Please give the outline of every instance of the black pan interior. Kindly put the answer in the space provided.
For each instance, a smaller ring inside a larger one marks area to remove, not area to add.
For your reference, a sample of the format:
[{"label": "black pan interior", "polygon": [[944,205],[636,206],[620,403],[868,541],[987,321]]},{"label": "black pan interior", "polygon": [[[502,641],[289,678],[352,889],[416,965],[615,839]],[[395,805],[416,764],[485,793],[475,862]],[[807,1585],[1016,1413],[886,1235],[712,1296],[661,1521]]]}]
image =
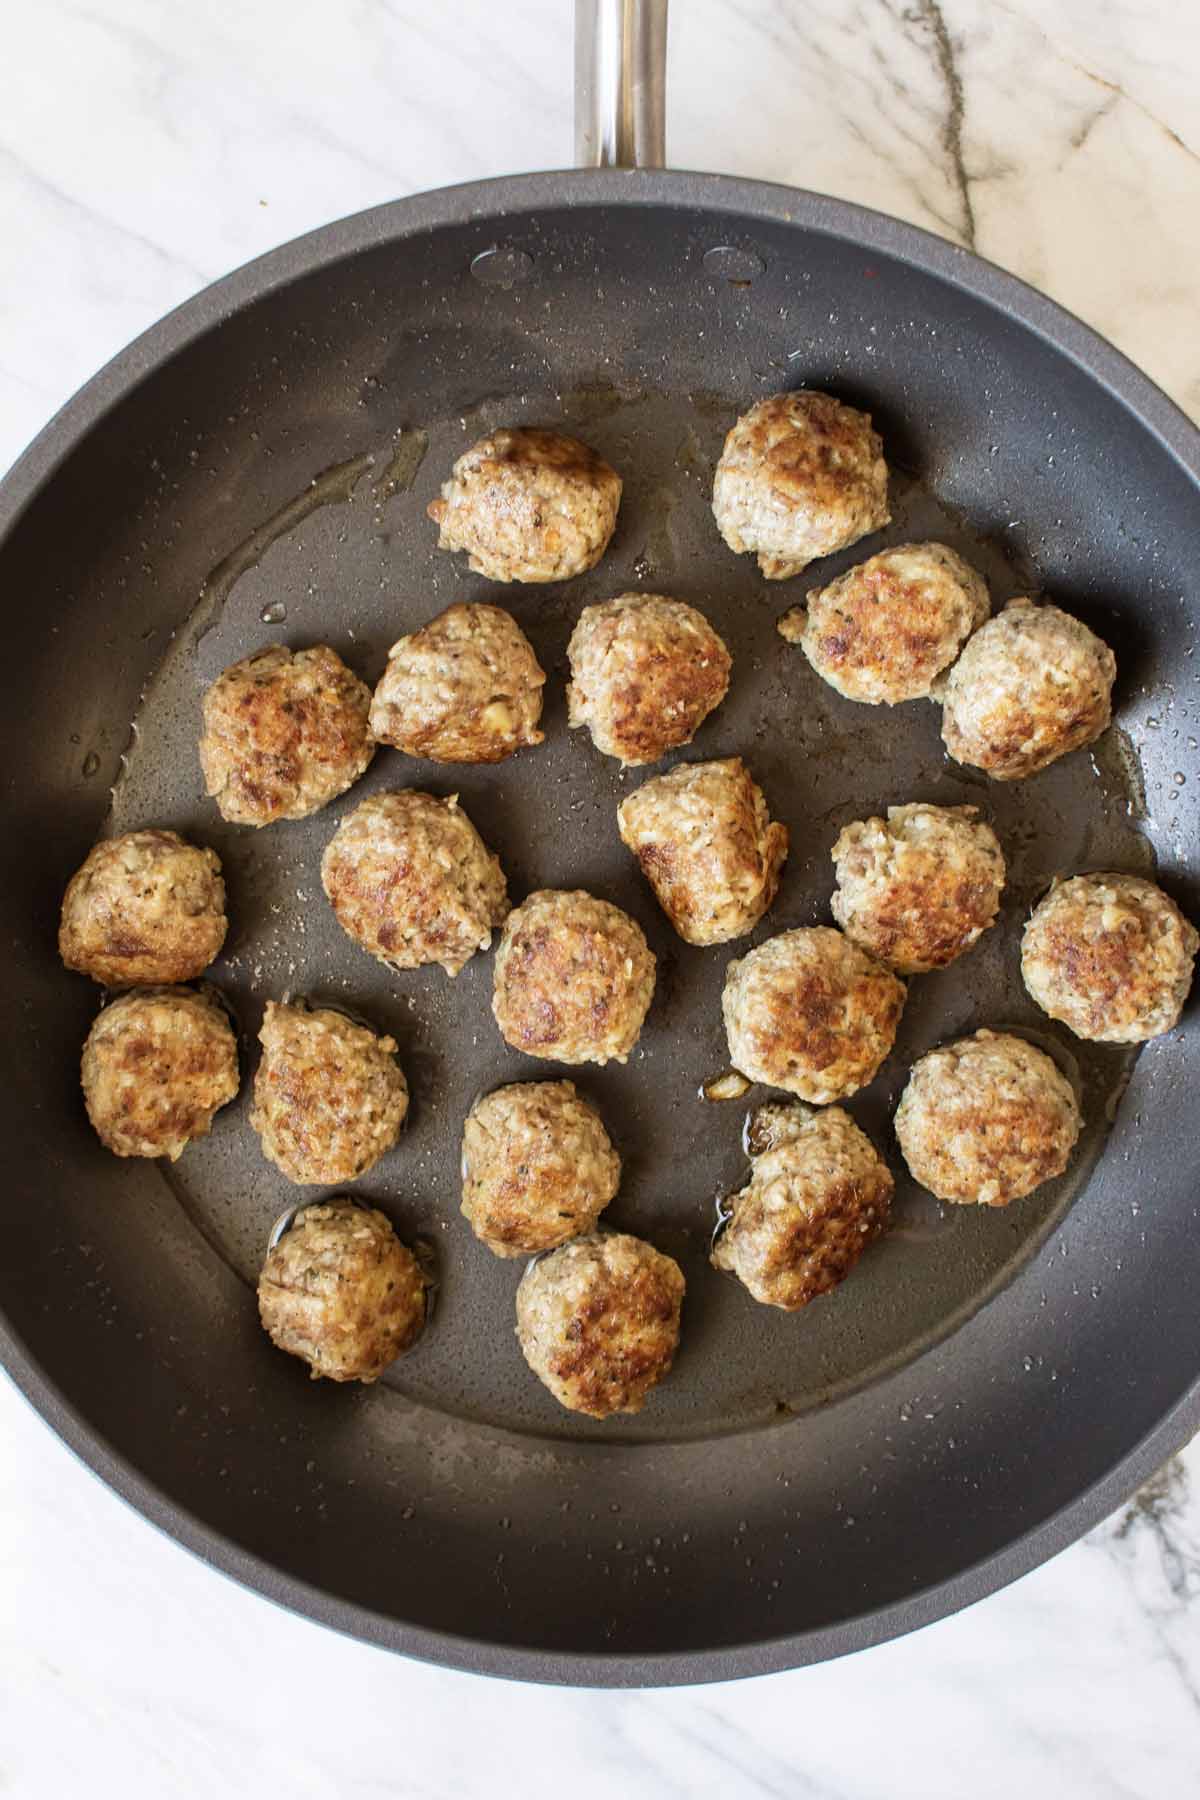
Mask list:
[{"label": "black pan interior", "polygon": [[[1026,325],[878,244],[862,250],[835,231],[697,206],[554,206],[369,241],[283,283],[174,352],[69,453],[0,548],[11,635],[1,715],[12,853],[1,903],[14,1000],[5,1101],[12,1140],[0,1295],[19,1339],[92,1432],[187,1515],[175,1528],[272,1591],[368,1636],[475,1666],[603,1680],[727,1673],[847,1648],[879,1628],[853,1621],[957,1578],[1049,1519],[1135,1447],[1195,1380],[1196,1239],[1190,1094],[1195,1048],[1183,1032],[1144,1053],[1083,1048],[1034,1012],[1014,974],[1021,915],[1061,868],[1153,868],[1186,906],[1197,823],[1191,580],[1196,483],[1112,392]],[[685,756],[744,753],[794,840],[781,899],[758,934],[827,917],[831,842],[844,821],[908,798],[977,802],[997,824],[1013,870],[1002,924],[958,970],[914,984],[896,1055],[853,1110],[881,1141],[909,1059],[945,1035],[986,1022],[1037,1034],[1081,1085],[1089,1130],[1074,1176],[999,1217],[943,1208],[902,1182],[895,1230],[840,1293],[793,1319],[758,1308],[704,1265],[716,1197],[742,1179],[741,1107],[705,1105],[695,1090],[724,1066],[717,999],[727,955],[677,944],[616,838],[612,811],[630,782],[564,726],[564,644],[581,605],[629,587],[662,588],[702,605],[735,652],[734,692]],[[536,885],[587,885],[635,913],[660,957],[660,986],[642,1055],[580,1078],[612,1123],[627,1163],[615,1218],[680,1256],[690,1277],[685,1346],[673,1378],[640,1417],[596,1426],[561,1413],[526,1372],[511,1334],[514,1269],[486,1256],[456,1213],[457,1122],[478,1088],[543,1070],[506,1051],[489,1017],[490,962],[393,979],[354,950],[331,923],[315,871],[337,817],[369,789],[410,784],[459,792],[521,894]],[[225,858],[235,930],[216,976],[237,1007],[249,1068],[263,1000],[291,989],[353,1005],[395,1033],[415,1091],[413,1129],[362,1188],[440,1260],[439,1314],[425,1344],[372,1393],[312,1386],[259,1336],[250,1284],[271,1219],[297,1197],[260,1159],[240,1102],[173,1172],[113,1163],[92,1142],[76,1093],[76,1057],[96,996],[56,966],[52,935],[61,887],[95,833],[156,821],[196,833]],[[1112,641],[1120,662],[1118,730],[1029,784],[988,787],[943,759],[934,708],[858,709],[827,690],[773,629],[802,584],[768,585],[717,540],[706,491],[722,432],[750,398],[802,380],[871,407],[898,472],[890,541],[937,535],[980,562],[995,596],[1046,589]],[[252,834],[224,826],[201,794],[193,753],[200,686],[257,643],[330,641],[371,681],[391,640],[451,601],[485,593],[512,607],[551,672],[547,746],[491,771],[430,769],[384,751],[360,789],[312,823]],[[496,591],[435,550],[423,509],[456,452],[491,424],[565,421],[628,475],[613,550],[592,577],[557,588]]]}]

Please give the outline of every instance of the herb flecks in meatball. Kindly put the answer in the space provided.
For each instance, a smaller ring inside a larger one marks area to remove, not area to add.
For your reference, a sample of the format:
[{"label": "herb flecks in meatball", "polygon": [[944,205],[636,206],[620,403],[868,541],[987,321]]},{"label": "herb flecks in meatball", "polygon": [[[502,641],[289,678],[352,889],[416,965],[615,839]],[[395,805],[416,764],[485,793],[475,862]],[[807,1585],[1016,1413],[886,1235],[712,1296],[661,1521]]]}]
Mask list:
[{"label": "herb flecks in meatball", "polygon": [[255,1081],[250,1123],[260,1136],[263,1153],[290,1181],[303,1185],[338,1184],[359,1178],[395,1145],[408,1111],[408,1086],[395,1056],[397,1043],[331,1009],[268,1001],[259,1037],[263,1050]]},{"label": "herb flecks in meatball", "polygon": [[1168,895],[1148,879],[1120,873],[1095,873],[1058,881],[1033,913],[1024,931],[1021,972],[1030,995],[1048,1015],[1065,1023],[1077,1037],[1093,1041],[1137,1043],[1170,1031],[1177,1024],[1191,984],[1200,936]]},{"label": "herb flecks in meatball", "polygon": [[908,1168],[916,1180],[938,1198],[949,1202],[1003,1207],[1065,1171],[1082,1124],[1072,1086],[1046,1053],[1016,1036],[984,1029],[929,1052],[914,1065],[895,1116],[896,1134]]},{"label": "herb flecks in meatball", "polygon": [[517,1293],[517,1336],[530,1367],[562,1407],[599,1419],[640,1411],[650,1390],[669,1372],[677,1349],[685,1279],[676,1261],[640,1239],[614,1232],[581,1237],[540,1258],[524,1274]]},{"label": "herb flecks in meatball", "polygon": [[788,1091],[816,1105],[846,1097],[871,1082],[891,1049],[907,994],[903,984],[883,964],[831,927],[807,927],[781,933],[729,964],[722,1000],[730,1057],[735,1068],[751,1079]]},{"label": "herb flecks in meatball", "polygon": [[843,1281],[887,1223],[894,1184],[890,1173],[868,1138],[839,1106],[816,1111],[794,1105],[772,1108],[766,1146],[753,1156],[750,1182],[733,1197],[728,1221],[711,1256],[715,1267],[734,1273],[758,1302],[790,1311],[797,1310]]},{"label": "herb flecks in meatball", "polygon": [[221,1004],[210,993],[181,987],[132,990],[109,1004],[97,1017],[85,1043],[81,1068],[83,1092],[90,1122],[105,1146],[117,1156],[178,1159],[191,1141],[209,1133],[216,1112],[236,1096],[240,1081],[235,1033]]},{"label": "herb flecks in meatball", "polygon": [[508,916],[496,953],[493,1012],[502,1035],[512,1047],[532,1056],[568,1063],[624,1061],[636,1043],[655,988],[655,960],[637,923],[614,905],[581,891],[540,890],[532,894]]},{"label": "herb flecks in meatball", "polygon": [[206,789],[228,821],[256,827],[311,816],[349,788],[368,767],[376,748],[368,723],[370,692],[331,648],[322,645],[294,653],[283,646],[270,646],[227,668],[208,689],[203,702],[204,732],[199,744]]},{"label": "herb flecks in meatball", "polygon": [[58,951],[65,965],[111,988],[180,983],[198,978],[220,952],[226,936],[225,891],[219,858],[212,850],[190,844],[174,832],[151,827],[97,843],[69,883],[62,904]]},{"label": "herb flecks in meatball", "polygon": [[627,593],[583,610],[567,647],[572,676],[568,688],[569,726],[588,726],[597,749],[629,766],[648,764],[692,740],[699,727],[728,692],[731,659],[724,643],[697,608],[664,595]]},{"label": "herb flecks in meatball", "polygon": [[603,555],[615,527],[622,485],[619,475],[600,457],[580,440],[545,429],[499,429],[460,455],[428,514],[439,526],[439,549],[466,552],[472,571],[498,582],[543,583],[569,579],[593,568]]},{"label": "herb flecks in meatball", "polygon": [[771,821],[764,797],[741,758],[680,766],[647,782],[621,803],[617,816],[622,841],[634,852],[659,902],[678,934],[687,942],[702,946],[728,941],[752,931],[775,898],[788,843],[787,827]]},{"label": "herb flecks in meatball", "polygon": [[258,1304],[263,1327],[278,1348],[309,1363],[312,1378],[371,1383],[416,1342],[426,1322],[427,1281],[414,1255],[397,1237],[385,1215],[342,1199],[304,1208],[266,1256],[258,1283]]},{"label": "herb flecks in meatball", "polygon": [[838,881],[830,907],[847,936],[900,975],[922,973],[945,967],[971,947],[996,919],[1005,878],[1005,861],[996,835],[971,806],[945,808],[922,803],[888,808],[887,820],[877,817],[845,826],[832,850]]},{"label": "herb flecks in meatball", "polygon": [[766,579],[785,579],[801,572],[811,562],[846,548],[890,522],[887,494],[888,473],[879,438],[869,416],[818,390],[802,390],[766,398],[740,417],[727,436],[714,479],[713,512],[723,539],[735,553],[755,553]]},{"label": "herb flecks in meatball", "polygon": [[413,789],[370,796],[343,820],[322,858],[322,881],[337,918],[347,934],[385,965],[401,971],[436,963],[455,976],[475,952],[489,948],[493,928],[503,922],[509,910],[505,879],[498,860],[486,847],[453,795],[445,800]]},{"label": "herb flecks in meatball", "polygon": [[1085,624],[1055,606],[1018,598],[976,632],[945,679],[942,735],[948,752],[958,762],[978,767],[997,780],[1023,779],[1043,769],[1058,758],[1097,739],[1111,720],[1111,692],[1116,670],[1114,654]]},{"label": "herb flecks in meatball", "polygon": [[370,725],[376,739],[415,757],[456,764],[494,763],[505,759],[523,747],[544,741],[539,728],[545,675],[525,635],[506,611],[483,603],[457,603],[417,631],[394,643],[371,705]]},{"label": "herb flecks in meatball", "polygon": [[985,580],[951,549],[935,542],[892,547],[852,568],[828,586],[808,593],[806,607],[793,609],[778,622],[781,636],[800,645],[816,673],[845,697],[858,702],[889,705],[930,695],[937,678],[952,664],[969,636],[988,617],[989,601]]},{"label": "herb flecks in meatball", "polygon": [[513,1083],[490,1092],[473,1104],[464,1124],[462,1151],[462,1211],[478,1238],[498,1256],[511,1257],[549,1250],[590,1229],[617,1191],[621,1163],[600,1118],[569,1081]]}]

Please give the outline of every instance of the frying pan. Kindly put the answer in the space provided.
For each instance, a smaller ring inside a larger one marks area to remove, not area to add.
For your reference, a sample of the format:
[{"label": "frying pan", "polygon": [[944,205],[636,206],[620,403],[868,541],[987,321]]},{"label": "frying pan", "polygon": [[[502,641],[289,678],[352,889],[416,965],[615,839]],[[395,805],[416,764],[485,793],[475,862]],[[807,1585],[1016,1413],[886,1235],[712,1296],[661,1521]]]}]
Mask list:
[{"label": "frying pan", "polygon": [[[1016,978],[1017,934],[1030,904],[1060,869],[1148,868],[1196,910],[1195,568],[1200,509],[1200,438],[1160,392],[1077,321],[1007,275],[922,232],[820,196],[718,176],[603,166],[430,193],[341,222],[265,257],[189,302],[115,360],[45,430],[0,488],[0,580],[10,605],[0,684],[7,854],[0,923],[8,953],[1,1298],[6,1365],[47,1420],[114,1489],[211,1564],[307,1615],[371,1641],[458,1667],[545,1680],[631,1685],[722,1678],[815,1661],[915,1628],[1029,1570],[1102,1518],[1200,1422],[1195,1020],[1141,1054],[1078,1043],[1035,1011]],[[743,1180],[742,1107],[705,1104],[696,1089],[726,1066],[717,1002],[727,954],[679,944],[616,838],[613,810],[631,782],[564,725],[564,645],[581,605],[631,587],[666,589],[704,607],[735,654],[733,692],[685,756],[745,754],[794,845],[779,900],[756,936],[828,917],[831,841],[844,821],[910,798],[980,804],[1003,839],[1012,872],[1001,923],[952,971],[914,981],[895,1056],[852,1108],[901,1171],[887,1123],[909,1062],[944,1036],[985,1023],[1027,1031],[1079,1085],[1088,1127],[1070,1175],[1005,1212],[943,1207],[901,1179],[894,1228],[843,1288],[792,1318],[761,1307],[706,1265],[716,1199]],[[611,1218],[680,1256],[690,1283],[678,1366],[641,1415],[599,1424],[562,1412],[525,1370],[511,1331],[517,1268],[486,1255],[456,1212],[458,1122],[479,1088],[554,1071],[509,1052],[489,1019],[490,959],[477,956],[462,974],[387,975],[338,932],[318,888],[320,848],[363,792],[409,784],[459,794],[521,895],[536,885],[583,885],[633,912],[659,955],[659,989],[641,1046],[626,1066],[578,1072],[620,1142],[626,1175]],[[374,1390],[314,1384],[260,1334],[251,1289],[271,1221],[298,1197],[260,1158],[240,1100],[175,1168],[117,1162],[94,1143],[78,1100],[77,1059],[98,995],[56,964],[54,933],[61,888],[97,833],[167,823],[216,846],[226,865],[233,928],[214,976],[236,1009],[248,1068],[265,998],[288,991],[339,1001],[394,1033],[415,1094],[411,1130],[360,1188],[438,1261],[438,1310],[422,1344]],[[935,707],[856,708],[819,682],[773,628],[798,586],[770,586],[718,542],[707,508],[712,463],[734,414],[762,394],[805,381],[870,406],[894,468],[892,540],[936,535],[979,562],[996,600],[1043,588],[1103,633],[1119,656],[1118,725],[1104,741],[1022,784],[990,785],[943,757]],[[331,642],[372,681],[392,640],[455,598],[485,594],[511,607],[550,671],[546,745],[497,768],[448,770],[382,752],[363,784],[323,816],[256,834],[225,825],[201,794],[194,747],[202,685],[260,642]],[[530,419],[579,431],[628,478],[617,537],[598,571],[559,588],[495,590],[437,551],[423,510],[458,451],[493,424]],[[580,8],[581,138],[589,161],[661,161],[663,6],[595,5]]]}]

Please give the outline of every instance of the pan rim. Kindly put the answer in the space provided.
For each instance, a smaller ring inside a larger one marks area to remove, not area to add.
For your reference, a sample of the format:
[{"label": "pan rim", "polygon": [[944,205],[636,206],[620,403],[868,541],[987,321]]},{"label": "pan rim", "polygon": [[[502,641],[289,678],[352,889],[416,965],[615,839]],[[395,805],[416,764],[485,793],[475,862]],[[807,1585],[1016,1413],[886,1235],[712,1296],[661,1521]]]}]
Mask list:
[{"label": "pan rim", "polygon": [[[4,538],[69,454],[103,417],[163,363],[235,313],[280,287],[373,247],[448,226],[475,224],[482,240],[492,239],[504,219],[562,206],[689,209],[742,216],[748,229],[762,222],[797,225],[909,265],[973,296],[1040,337],[1117,399],[1200,487],[1200,431],[1156,384],[1088,325],[1026,283],[960,246],[874,210],[774,183],[684,171],[566,171],[467,182],[384,204],[319,228],[253,260],[182,303],[108,362],[55,414],[0,481],[0,539]],[[1,1314],[0,1357],[18,1390],[82,1463],[140,1515],[210,1566],[289,1610],[367,1643],[454,1669],[551,1684],[604,1688],[656,1687],[742,1678],[812,1664],[887,1641],[963,1609],[1038,1566],[1099,1523],[1200,1428],[1200,1373],[1158,1423],[1101,1478],[1017,1539],[936,1585],[880,1608],[805,1632],[738,1645],[639,1657],[522,1648],[407,1625],[284,1574],[173,1500],[108,1443],[42,1369]]]}]

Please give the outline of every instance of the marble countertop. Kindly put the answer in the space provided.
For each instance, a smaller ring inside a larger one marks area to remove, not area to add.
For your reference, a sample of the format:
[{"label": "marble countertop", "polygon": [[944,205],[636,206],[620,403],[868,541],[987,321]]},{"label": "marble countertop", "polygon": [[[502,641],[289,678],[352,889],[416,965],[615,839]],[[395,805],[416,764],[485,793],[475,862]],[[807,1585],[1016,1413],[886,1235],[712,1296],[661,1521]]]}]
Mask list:
[{"label": "marble countertop", "polygon": [[[523,1794],[625,1795],[948,1796],[1054,1792],[1060,1800],[1192,1794],[1200,1757],[1200,1446],[1194,1444],[1115,1518],[1040,1571],[963,1615],[842,1663],[728,1687],[630,1695],[524,1689],[413,1665],[319,1631],[218,1578],[147,1526],[82,1470],[5,1383],[0,1386],[0,1793],[50,1800],[83,1787],[91,1795],[236,1796],[275,1787],[290,1796],[471,1795],[497,1791],[497,1768],[518,1771]],[[425,187],[570,160],[571,24],[566,0],[441,0],[437,7],[382,0],[333,7],[300,0],[194,9],[177,0],[44,0],[7,17],[5,100],[0,113],[0,468],[99,364],[163,312],[238,263],[328,219]],[[1103,331],[1200,419],[1196,313],[1200,284],[1200,13],[1169,0],[905,0],[675,0],[667,129],[671,162],[789,181],[887,209],[969,245],[1041,286]]]}]

